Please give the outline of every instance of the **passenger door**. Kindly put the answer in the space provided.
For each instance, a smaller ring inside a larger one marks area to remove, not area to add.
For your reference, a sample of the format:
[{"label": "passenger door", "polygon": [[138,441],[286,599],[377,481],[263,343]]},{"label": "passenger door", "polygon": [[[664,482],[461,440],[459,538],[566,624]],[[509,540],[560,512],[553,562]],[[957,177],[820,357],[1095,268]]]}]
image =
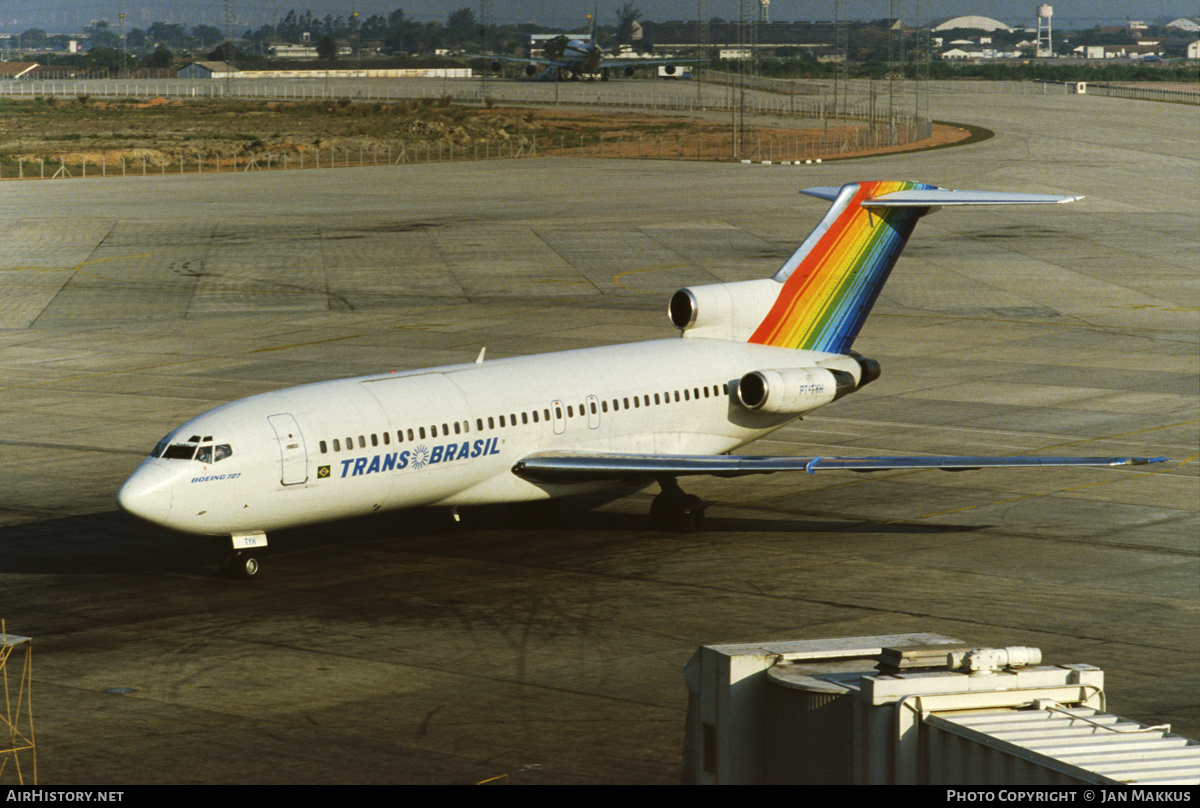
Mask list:
[{"label": "passenger door", "polygon": [[307,455],[304,440],[298,424],[293,416],[285,413],[269,416],[268,420],[276,435],[280,452],[281,465],[280,478],[283,485],[297,485],[307,482]]}]

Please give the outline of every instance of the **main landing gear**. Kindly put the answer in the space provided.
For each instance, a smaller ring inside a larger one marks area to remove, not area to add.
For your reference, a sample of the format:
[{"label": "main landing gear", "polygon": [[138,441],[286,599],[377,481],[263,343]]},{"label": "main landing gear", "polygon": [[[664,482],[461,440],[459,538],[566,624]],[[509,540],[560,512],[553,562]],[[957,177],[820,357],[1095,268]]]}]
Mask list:
[{"label": "main landing gear", "polygon": [[650,510],[651,521],[656,529],[679,532],[694,532],[699,530],[703,524],[706,505],[698,496],[685,494],[674,477],[659,479],[661,492],[653,499]]}]

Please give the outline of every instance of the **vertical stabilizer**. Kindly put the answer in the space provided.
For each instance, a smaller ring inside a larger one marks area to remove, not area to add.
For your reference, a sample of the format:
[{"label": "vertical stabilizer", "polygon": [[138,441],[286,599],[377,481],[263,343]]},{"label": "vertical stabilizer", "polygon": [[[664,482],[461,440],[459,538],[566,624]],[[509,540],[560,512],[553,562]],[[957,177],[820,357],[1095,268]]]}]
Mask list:
[{"label": "vertical stabilizer", "polygon": [[668,305],[668,318],[687,337],[736,340],[759,344],[839,354],[847,354],[920,217],[943,207],[1027,204],[1059,204],[1082,199],[1078,196],[1000,192],[952,191],[916,182],[875,181],[808,189],[801,192],[831,201],[831,207],[822,220],[772,278],[690,287],[678,290]]},{"label": "vertical stabilizer", "polygon": [[837,189],[813,189],[812,194],[834,200],[830,211],[774,278],[784,284],[770,311],[748,341],[754,343],[834,353],[848,352],[918,219],[930,210],[928,206],[863,207],[872,198],[903,191],[937,190],[934,186],[913,182],[879,181],[850,184]]}]

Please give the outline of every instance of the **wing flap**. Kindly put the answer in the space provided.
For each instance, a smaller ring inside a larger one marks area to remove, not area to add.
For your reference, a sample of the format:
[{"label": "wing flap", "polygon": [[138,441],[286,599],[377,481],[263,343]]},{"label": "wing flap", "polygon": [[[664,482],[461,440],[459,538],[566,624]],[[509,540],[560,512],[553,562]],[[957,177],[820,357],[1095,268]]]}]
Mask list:
[{"label": "wing flap", "polygon": [[1168,458],[1084,457],[982,457],[934,456],[912,457],[800,457],[701,455],[668,455],[547,452],[528,455],[514,464],[512,471],[518,476],[534,482],[551,483],[589,482],[605,480],[631,480],[700,475],[730,477],[790,471],[805,471],[812,474],[818,471],[843,470],[863,472],[908,469],[938,469],[948,471],[961,471],[992,467],[1119,466],[1163,462]]}]

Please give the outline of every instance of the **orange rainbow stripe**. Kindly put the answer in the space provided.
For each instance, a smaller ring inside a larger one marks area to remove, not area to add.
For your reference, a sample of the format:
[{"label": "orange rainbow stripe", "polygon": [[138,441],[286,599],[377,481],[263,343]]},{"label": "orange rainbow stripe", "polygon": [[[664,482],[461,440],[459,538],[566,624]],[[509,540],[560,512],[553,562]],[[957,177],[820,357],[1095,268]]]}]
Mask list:
[{"label": "orange rainbow stripe", "polygon": [[862,202],[882,195],[904,190],[930,190],[936,187],[915,182],[880,181],[860,183],[850,203],[842,210],[788,278],[770,311],[749,339],[751,343],[843,354],[849,350],[917,221],[928,210],[914,207],[892,207],[862,208]]}]

